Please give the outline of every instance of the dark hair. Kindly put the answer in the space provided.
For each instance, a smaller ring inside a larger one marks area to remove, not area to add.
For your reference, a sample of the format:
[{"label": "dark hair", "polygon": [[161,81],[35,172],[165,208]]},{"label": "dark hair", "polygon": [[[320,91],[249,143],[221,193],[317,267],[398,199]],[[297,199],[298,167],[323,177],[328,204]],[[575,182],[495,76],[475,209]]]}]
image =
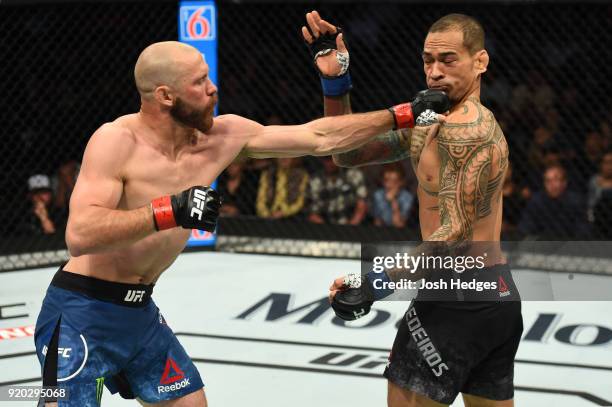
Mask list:
[{"label": "dark hair", "polygon": [[384,173],[389,172],[394,172],[398,174],[401,180],[405,180],[406,178],[406,173],[404,168],[402,164],[398,162],[394,163],[387,164],[383,166],[381,175],[384,175]]},{"label": "dark hair", "polygon": [[485,34],[482,25],[473,17],[462,14],[453,13],[442,17],[432,24],[428,33],[455,31],[455,30],[463,32],[463,44],[468,50],[472,54],[484,49]]}]

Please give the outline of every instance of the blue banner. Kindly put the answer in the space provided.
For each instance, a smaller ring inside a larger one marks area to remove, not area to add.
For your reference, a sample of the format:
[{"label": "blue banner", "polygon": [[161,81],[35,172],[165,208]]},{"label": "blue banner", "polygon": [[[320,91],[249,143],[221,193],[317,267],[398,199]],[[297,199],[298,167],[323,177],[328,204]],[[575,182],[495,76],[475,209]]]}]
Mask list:
[{"label": "blue banner", "polygon": [[[214,1],[208,0],[204,1],[180,1],[178,17],[179,41],[186,43],[194,47],[200,51],[209,67],[209,76],[212,82],[218,86],[217,65],[217,11]],[[197,230],[193,230],[187,244],[188,247],[199,246],[214,246],[216,241],[216,234]],[[216,106],[215,111],[215,115],[219,114]],[[211,186],[215,187],[216,182]]]}]

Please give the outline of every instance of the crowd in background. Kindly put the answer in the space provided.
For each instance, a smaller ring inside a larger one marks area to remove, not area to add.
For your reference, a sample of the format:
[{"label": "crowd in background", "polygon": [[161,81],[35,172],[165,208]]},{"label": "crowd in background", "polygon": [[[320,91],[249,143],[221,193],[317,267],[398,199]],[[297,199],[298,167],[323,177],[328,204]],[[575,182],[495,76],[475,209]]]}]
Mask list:
[{"label": "crowd in background", "polygon": [[[612,239],[612,137],[610,117],[604,117],[591,128],[569,130],[571,125],[563,121],[572,119],[560,112],[554,94],[543,84],[528,93],[523,86],[510,90],[508,95],[498,95],[487,90],[482,97],[499,112],[497,116],[510,145],[510,165],[505,178],[502,191],[504,197],[502,233],[505,239],[537,238],[560,239]],[[222,217],[248,216],[269,219],[295,219],[321,224],[389,226],[399,228],[418,227],[418,202],[416,198],[417,182],[408,161],[357,168],[337,167],[331,157],[305,157],[257,160],[241,158],[230,165],[218,178],[218,187],[224,199]],[[78,174],[79,164],[72,159],[62,164],[54,175],[34,174],[28,179],[28,208],[17,228],[18,233],[32,232],[48,234],[64,229],[67,219],[69,198]],[[522,113],[517,105],[529,110],[536,106],[544,120],[528,129],[513,126],[512,117]],[[267,123],[280,124],[278,117],[271,117]],[[565,108],[572,100],[564,99]],[[528,101],[521,105],[521,99]]]},{"label": "crowd in background", "polygon": [[[578,91],[572,86],[556,91],[538,71],[529,71],[525,82],[513,87],[501,77],[488,78],[483,87],[482,100],[496,115],[510,146],[510,166],[506,174],[502,191],[504,197],[502,234],[505,239],[539,238],[544,239],[612,239],[612,110],[587,126],[575,122],[574,115],[579,114],[582,101]],[[337,167],[330,158],[254,160],[234,164],[220,179],[220,187],[229,201],[241,203],[224,212],[225,216],[251,215],[269,219],[290,218],[305,219],[311,222],[355,225],[368,224],[401,228],[418,226],[418,202],[415,198],[417,183],[409,162],[346,169]]]},{"label": "crowd in background", "polygon": [[[351,53],[352,101],[354,111],[376,110],[408,99],[424,85],[420,50],[428,25],[447,12],[466,12],[480,18],[487,32],[487,48],[492,59],[482,87],[482,103],[493,111],[509,143],[511,167],[504,182],[503,231],[505,238],[612,239],[612,105],[610,83],[601,64],[610,54],[609,6],[585,4],[473,5],[466,11],[453,4],[328,4],[321,12],[343,25]],[[65,226],[69,200],[86,140],[101,124],[139,109],[131,71],[139,52],[152,42],[176,38],[176,4],[155,1],[144,9],[128,2],[114,6],[82,4],[53,8],[29,7],[6,8],[1,20],[8,33],[2,52],[7,98],[0,100],[3,117],[0,169],[1,205],[9,209],[0,214],[0,231],[3,236],[28,233],[59,234]],[[268,219],[296,219],[304,222],[383,226],[418,230],[418,206],[415,175],[407,160],[393,165],[345,169],[336,167],[330,159],[307,157],[299,159],[250,160],[233,163],[219,178],[218,186],[225,198],[223,216],[249,216]],[[318,80],[308,53],[298,37],[304,14],[302,5],[243,5],[224,2],[219,5],[219,114],[234,113],[268,124],[298,124],[322,115],[322,104]],[[97,17],[87,24],[63,24],[89,14]],[[406,18],[416,14],[421,17],[405,25]]]}]

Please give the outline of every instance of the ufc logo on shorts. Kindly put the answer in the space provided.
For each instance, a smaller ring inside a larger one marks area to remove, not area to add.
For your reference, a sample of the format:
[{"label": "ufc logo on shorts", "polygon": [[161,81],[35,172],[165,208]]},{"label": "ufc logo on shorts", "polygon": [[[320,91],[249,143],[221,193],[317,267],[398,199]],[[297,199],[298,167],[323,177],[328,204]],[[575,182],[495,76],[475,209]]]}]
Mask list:
[{"label": "ufc logo on shorts", "polygon": [[194,193],[193,201],[195,205],[192,209],[191,212],[190,217],[194,218],[194,214],[198,214],[197,215],[198,220],[201,220],[202,215],[204,207],[206,200],[206,193],[203,191],[195,188]]},{"label": "ufc logo on shorts", "polygon": [[[72,350],[72,348],[66,348],[58,347],[58,355],[64,358],[70,358],[70,353]],[[43,347],[42,353],[45,357],[48,351],[48,347],[46,345],[44,346]]]},{"label": "ufc logo on shorts", "polygon": [[145,292],[144,290],[128,290],[126,296],[125,295],[124,301],[129,302],[142,302]]}]

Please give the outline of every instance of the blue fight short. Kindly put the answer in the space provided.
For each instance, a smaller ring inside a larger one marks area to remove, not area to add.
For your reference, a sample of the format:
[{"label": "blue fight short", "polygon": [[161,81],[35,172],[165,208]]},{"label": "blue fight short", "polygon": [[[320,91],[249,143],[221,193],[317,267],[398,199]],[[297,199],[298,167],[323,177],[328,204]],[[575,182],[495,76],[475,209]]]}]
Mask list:
[{"label": "blue fight short", "polygon": [[[43,386],[56,386],[67,389],[68,400],[57,399],[59,407],[99,407],[104,385],[114,394],[118,392],[125,398],[138,398],[148,403],[153,403],[179,398],[202,388],[203,383],[195,366],[167,324],[151,297],[154,285],[140,285],[109,282],[68,272],[61,268],[54,277],[47,291],[36,325],[34,338],[38,358],[42,367]],[[39,405],[44,405],[45,400],[40,399]]]}]

